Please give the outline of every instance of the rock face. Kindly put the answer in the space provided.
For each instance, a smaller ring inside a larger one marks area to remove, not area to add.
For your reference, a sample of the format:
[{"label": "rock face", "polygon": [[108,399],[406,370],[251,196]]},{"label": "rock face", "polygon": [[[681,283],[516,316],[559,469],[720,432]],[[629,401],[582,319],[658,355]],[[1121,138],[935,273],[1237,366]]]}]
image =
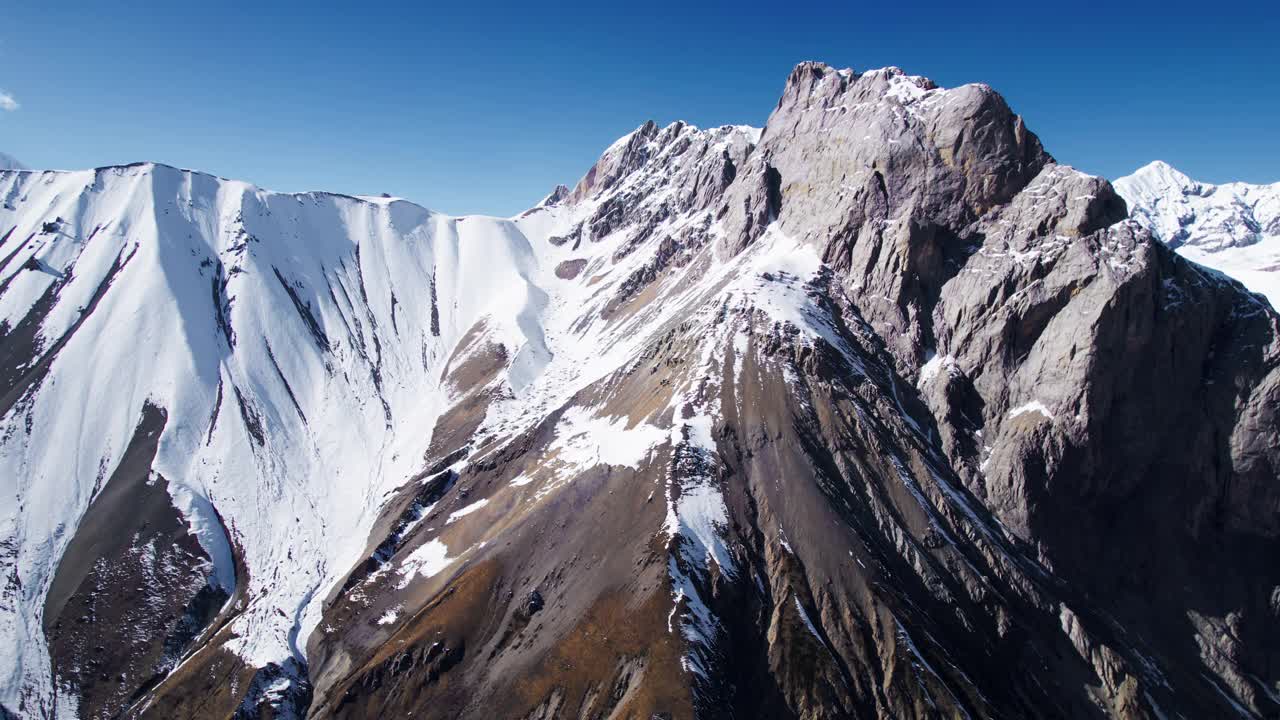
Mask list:
[{"label": "rock face", "polygon": [[1264,294],[1274,307],[1280,300],[1280,183],[1265,185],[1234,183],[1215,185],[1195,181],[1165,163],[1156,161],[1115,182],[1116,188],[1128,203],[1132,218],[1183,256],[1239,279],[1253,291]]},{"label": "rock face", "polygon": [[[151,164],[77,173],[0,173],[7,211],[0,214],[0,363],[4,408],[0,471],[23,480],[4,502],[0,631],[10,648],[0,700],[16,716],[582,718],[1271,717],[1280,711],[1280,320],[1240,284],[1179,257],[1134,219],[1109,183],[1056,164],[995,91],[978,85],[945,90],[893,67],[861,74],[809,62],[795,68],[765,129],[645,125],[613,144],[583,179],[513,220],[445,217],[393,199],[275,193]],[[129,635],[129,667],[110,684],[77,662],[84,648],[118,638],[119,628],[71,622],[91,582],[133,577],[149,570],[168,604]],[[139,515],[103,511],[124,492],[138,493]],[[164,554],[139,566],[139,547]]]}]

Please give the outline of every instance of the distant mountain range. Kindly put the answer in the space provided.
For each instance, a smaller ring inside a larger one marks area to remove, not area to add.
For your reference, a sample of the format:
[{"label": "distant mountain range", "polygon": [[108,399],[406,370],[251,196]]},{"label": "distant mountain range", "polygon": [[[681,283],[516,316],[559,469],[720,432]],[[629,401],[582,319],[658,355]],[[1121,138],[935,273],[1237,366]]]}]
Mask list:
[{"label": "distant mountain range", "polygon": [[1267,295],[1273,306],[1280,306],[1280,184],[1254,185],[1236,182],[1216,185],[1195,181],[1164,162],[1156,161],[1113,183],[1115,188],[1129,205],[1130,216],[1188,259],[1235,277],[1252,290]]},{"label": "distant mountain range", "polygon": [[12,169],[23,170],[28,168],[11,155],[0,152],[0,169]]},{"label": "distant mountain range", "polygon": [[1109,182],[1058,164],[996,91],[979,83],[948,89],[893,67],[859,73],[807,61],[793,69],[764,128],[644,124],[611,145],[581,179],[516,217],[447,216],[396,198],[271,192],[247,183],[150,163],[72,172],[0,170],[0,649],[0,718],[805,718],[1254,718],[1280,715],[1280,316],[1237,281],[1185,259],[1192,249],[1215,261],[1267,244],[1275,222],[1254,190],[1193,184],[1158,166],[1118,183],[1134,214]]}]

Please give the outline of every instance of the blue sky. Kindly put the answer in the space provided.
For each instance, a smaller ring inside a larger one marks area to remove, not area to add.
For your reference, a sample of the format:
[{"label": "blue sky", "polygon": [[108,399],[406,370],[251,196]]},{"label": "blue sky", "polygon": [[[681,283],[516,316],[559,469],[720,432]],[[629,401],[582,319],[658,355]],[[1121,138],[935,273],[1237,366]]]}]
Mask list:
[{"label": "blue sky", "polygon": [[438,7],[390,1],[331,11],[319,3],[154,3],[83,3],[0,1],[0,85],[19,107],[0,111],[0,149],[35,167],[79,168],[149,159],[250,181],[274,189],[397,194],[443,212],[513,214],[533,204],[557,182],[573,183],[611,141],[651,118],[663,124],[680,118],[701,126],[764,123],[793,64],[809,58],[859,70],[894,64],[948,86],[981,80],[999,89],[1060,161],[1115,178],[1153,159],[1164,159],[1203,181],[1280,181],[1280,62],[1277,58],[1278,3],[1033,2],[707,3],[654,0],[603,8],[597,3],[471,3]]}]

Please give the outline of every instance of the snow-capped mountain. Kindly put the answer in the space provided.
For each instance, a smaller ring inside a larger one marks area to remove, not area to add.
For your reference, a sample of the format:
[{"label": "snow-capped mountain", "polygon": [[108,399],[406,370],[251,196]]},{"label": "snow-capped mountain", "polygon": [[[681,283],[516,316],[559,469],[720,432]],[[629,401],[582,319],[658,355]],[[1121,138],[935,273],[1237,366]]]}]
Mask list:
[{"label": "snow-capped mountain", "polygon": [[612,145],[573,188],[560,187],[518,218],[449,217],[398,199],[279,193],[191,171],[145,164],[77,172],[0,172],[0,474],[13,480],[0,503],[0,706],[13,717],[672,717],[1185,717],[1276,712],[1280,511],[1280,330],[1275,312],[1232,281],[1178,257],[1133,220],[1108,182],[1056,164],[999,95],[983,84],[946,89],[892,67],[860,74],[805,62],[793,71],[765,128],[645,124]]},{"label": "snow-capped mountain", "polygon": [[0,169],[10,169],[23,170],[28,168],[24,165],[12,156],[2,152],[0,152]]},{"label": "snow-capped mountain", "polygon": [[1163,162],[1156,161],[1115,182],[1115,188],[1129,205],[1131,217],[1187,258],[1237,278],[1253,291],[1266,295],[1273,306],[1280,305],[1280,184],[1256,185],[1236,182],[1216,185],[1195,181]]}]

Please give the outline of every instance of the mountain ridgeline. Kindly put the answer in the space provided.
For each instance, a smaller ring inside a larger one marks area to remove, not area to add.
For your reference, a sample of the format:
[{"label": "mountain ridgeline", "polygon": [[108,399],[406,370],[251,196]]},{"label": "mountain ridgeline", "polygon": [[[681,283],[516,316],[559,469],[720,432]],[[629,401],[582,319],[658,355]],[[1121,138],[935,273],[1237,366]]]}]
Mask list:
[{"label": "mountain ridgeline", "polygon": [[281,193],[153,163],[78,172],[0,171],[0,473],[9,478],[0,507],[0,702],[7,716],[61,718],[1138,718],[1277,717],[1280,702],[1280,319],[1263,297],[1178,255],[1135,219],[1108,182],[1058,164],[997,93],[982,84],[945,89],[892,67],[861,73],[805,62],[794,69],[764,129],[645,124],[610,147],[582,179],[515,218],[449,217],[398,199]]}]

